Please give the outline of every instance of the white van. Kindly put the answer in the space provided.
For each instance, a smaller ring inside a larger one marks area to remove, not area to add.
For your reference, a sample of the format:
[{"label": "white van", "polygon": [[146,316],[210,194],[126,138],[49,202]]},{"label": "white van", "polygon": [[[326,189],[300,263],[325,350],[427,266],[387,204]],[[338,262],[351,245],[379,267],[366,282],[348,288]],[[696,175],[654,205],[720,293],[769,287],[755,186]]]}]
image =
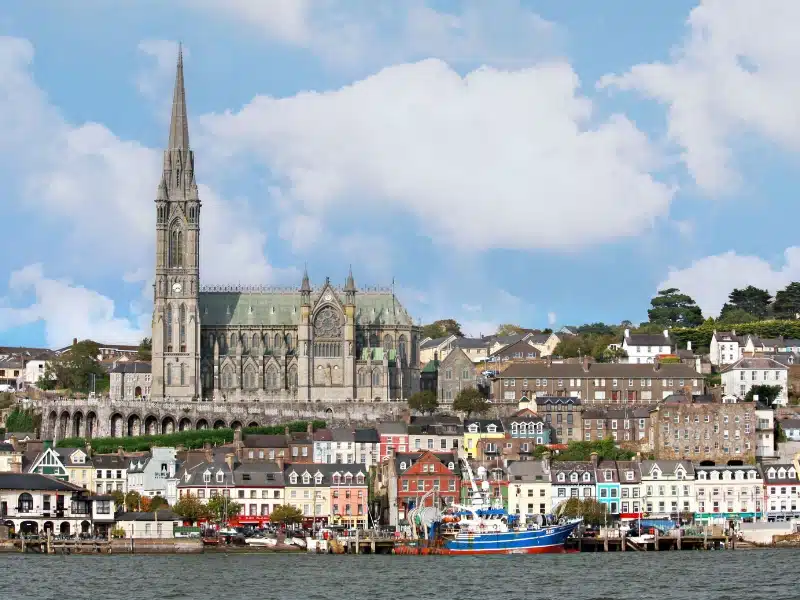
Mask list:
[{"label": "white van", "polygon": [[9,384],[0,384],[0,393],[10,392],[14,392],[17,390],[16,389],[13,385]]}]

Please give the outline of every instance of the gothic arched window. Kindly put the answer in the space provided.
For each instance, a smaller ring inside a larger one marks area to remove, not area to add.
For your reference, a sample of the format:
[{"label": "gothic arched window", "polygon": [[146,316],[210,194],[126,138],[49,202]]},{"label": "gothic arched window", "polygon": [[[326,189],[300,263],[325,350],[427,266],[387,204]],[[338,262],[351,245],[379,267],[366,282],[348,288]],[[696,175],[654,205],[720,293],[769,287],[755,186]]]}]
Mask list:
[{"label": "gothic arched window", "polygon": [[369,334],[369,347],[374,348],[380,347],[379,346],[379,339],[377,333],[373,332]]},{"label": "gothic arched window", "polygon": [[382,385],[381,384],[382,377],[380,369],[375,369],[372,374],[372,383],[373,387],[377,387]]},{"label": "gothic arched window", "polygon": [[227,341],[225,336],[224,334],[219,336],[218,341],[219,339],[219,348],[220,354],[227,354]]},{"label": "gothic arched window", "polygon": [[222,377],[222,388],[227,389],[233,389],[235,386],[235,382],[233,370],[229,365],[223,370]]},{"label": "gothic arched window", "polygon": [[279,377],[277,369],[273,366],[268,369],[266,379],[266,385],[267,389],[274,390],[279,390]]},{"label": "gothic arched window", "polygon": [[185,365],[181,363],[180,368],[180,385],[184,386],[186,382],[185,379]]},{"label": "gothic arched window", "polygon": [[257,379],[256,372],[253,366],[251,365],[246,368],[244,375],[244,388],[248,390],[255,390],[257,387]]},{"label": "gothic arched window", "polygon": [[289,370],[288,377],[289,385],[291,389],[296,389],[298,384],[298,375],[296,366],[292,366]]},{"label": "gothic arched window", "polygon": [[186,323],[187,317],[185,304],[181,304],[179,311],[179,340],[180,352],[186,352]]},{"label": "gothic arched window", "polygon": [[174,225],[170,233],[169,246],[169,252],[168,263],[170,267],[183,267],[183,250],[184,246],[183,231],[176,225]]},{"label": "gothic arched window", "polygon": [[242,335],[242,349],[243,353],[248,353],[249,351],[249,337],[246,333]]},{"label": "gothic arched window", "polygon": [[167,364],[166,369],[166,385],[172,385],[172,366],[171,364]]},{"label": "gothic arched window", "polygon": [[391,336],[387,334],[386,334],[383,339],[383,349],[387,351],[393,349],[393,340]]},{"label": "gothic arched window", "polygon": [[230,353],[235,353],[237,348],[237,343],[236,336],[235,332],[230,335],[230,343],[229,347],[230,349]]},{"label": "gothic arched window", "polygon": [[398,339],[398,357],[402,360],[407,360],[407,356],[406,352],[407,348],[406,336],[401,334]]},{"label": "gothic arched window", "polygon": [[252,350],[253,354],[257,354],[258,353],[259,345],[259,335],[257,334],[253,334],[252,337]]},{"label": "gothic arched window", "polygon": [[273,348],[276,353],[279,353],[282,346],[282,344],[281,337],[279,333],[276,333],[274,337],[274,346]]},{"label": "gothic arched window", "polygon": [[271,337],[269,334],[265,334],[263,338],[264,344],[264,353],[267,354],[270,352],[272,344],[271,343]]},{"label": "gothic arched window", "polygon": [[368,372],[362,369],[358,373],[358,387],[369,387],[369,379]]},{"label": "gothic arched window", "polygon": [[172,306],[168,304],[167,308],[165,322],[165,337],[164,339],[166,348],[166,352],[172,352],[173,322],[173,315]]}]

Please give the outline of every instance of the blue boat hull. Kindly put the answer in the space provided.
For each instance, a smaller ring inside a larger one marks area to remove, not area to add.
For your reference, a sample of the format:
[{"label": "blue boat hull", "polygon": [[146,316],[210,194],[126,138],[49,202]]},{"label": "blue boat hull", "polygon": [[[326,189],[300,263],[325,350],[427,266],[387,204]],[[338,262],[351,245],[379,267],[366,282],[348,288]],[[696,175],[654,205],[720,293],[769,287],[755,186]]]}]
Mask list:
[{"label": "blue boat hull", "polygon": [[444,551],[449,554],[516,554],[559,553],[564,552],[564,546],[567,539],[580,522],[575,522],[567,525],[560,525],[534,530],[513,531],[508,533],[458,534],[455,538],[445,539],[443,546]]}]

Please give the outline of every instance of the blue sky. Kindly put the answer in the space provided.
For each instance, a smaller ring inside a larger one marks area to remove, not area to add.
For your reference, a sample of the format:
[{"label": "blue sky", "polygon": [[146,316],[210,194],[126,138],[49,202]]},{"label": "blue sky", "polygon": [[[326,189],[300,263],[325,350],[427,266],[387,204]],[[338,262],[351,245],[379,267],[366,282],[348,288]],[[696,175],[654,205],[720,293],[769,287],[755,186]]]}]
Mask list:
[{"label": "blue sky", "polygon": [[395,285],[408,310],[423,322],[453,316],[472,334],[488,333],[505,321],[535,327],[598,321],[644,320],[650,297],[664,284],[692,293],[707,315],[715,315],[731,288],[752,283],[775,291],[800,278],[800,249],[795,248],[797,153],[800,143],[800,90],[794,72],[800,53],[793,26],[800,17],[800,4],[789,0],[725,0],[650,2],[411,0],[382,2],[333,0],[130,0],[6,1],[0,9],[0,195],[5,222],[0,280],[0,343],[58,346],[78,337],[133,343],[150,327],[154,200],[164,144],[178,40],[184,44],[191,137],[204,207],[201,274],[204,283],[268,283],[297,285],[305,262],[314,281],[343,281],[350,263],[360,285]]}]

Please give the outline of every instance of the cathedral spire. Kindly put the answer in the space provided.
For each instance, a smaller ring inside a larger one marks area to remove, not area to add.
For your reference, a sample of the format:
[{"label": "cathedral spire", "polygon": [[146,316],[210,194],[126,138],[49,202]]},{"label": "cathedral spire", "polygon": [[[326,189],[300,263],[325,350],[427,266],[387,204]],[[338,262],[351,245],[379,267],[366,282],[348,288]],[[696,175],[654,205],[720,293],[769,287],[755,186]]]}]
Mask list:
[{"label": "cathedral spire", "polygon": [[352,266],[350,266],[348,276],[346,280],[345,289],[345,291],[355,291],[355,285],[352,270]]},{"label": "cathedral spire", "polygon": [[307,270],[307,267],[305,267],[301,285],[300,291],[305,292],[310,292],[311,290],[309,278]]},{"label": "cathedral spire", "polygon": [[177,149],[184,150],[189,150],[189,144],[188,121],[187,114],[184,81],[182,46],[179,44],[179,49],[175,85],[173,98],[168,147],[169,150]]}]

